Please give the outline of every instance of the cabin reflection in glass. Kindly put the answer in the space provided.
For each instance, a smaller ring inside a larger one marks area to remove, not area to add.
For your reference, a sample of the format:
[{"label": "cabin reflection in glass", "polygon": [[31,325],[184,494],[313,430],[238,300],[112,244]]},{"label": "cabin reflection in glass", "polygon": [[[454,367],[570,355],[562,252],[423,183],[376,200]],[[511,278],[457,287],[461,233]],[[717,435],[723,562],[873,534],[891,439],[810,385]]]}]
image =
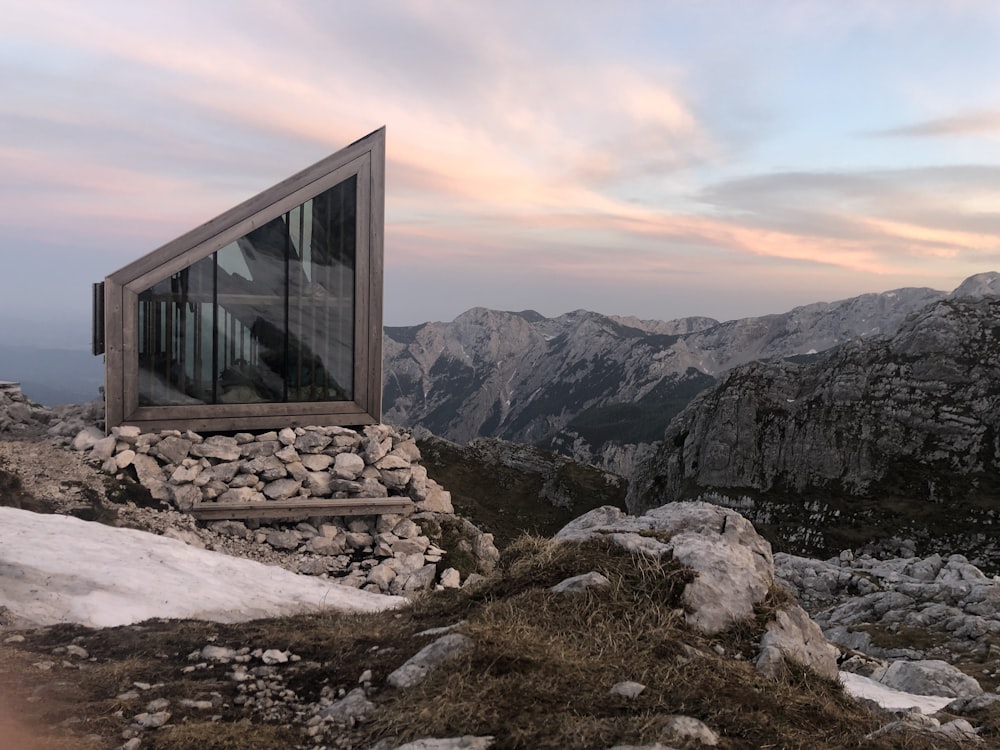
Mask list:
[{"label": "cabin reflection in glass", "polygon": [[351,400],[353,396],[354,281],[357,210],[357,182],[356,175],[256,229],[218,251],[138,294],[139,406],[165,406],[185,404],[272,403]]}]

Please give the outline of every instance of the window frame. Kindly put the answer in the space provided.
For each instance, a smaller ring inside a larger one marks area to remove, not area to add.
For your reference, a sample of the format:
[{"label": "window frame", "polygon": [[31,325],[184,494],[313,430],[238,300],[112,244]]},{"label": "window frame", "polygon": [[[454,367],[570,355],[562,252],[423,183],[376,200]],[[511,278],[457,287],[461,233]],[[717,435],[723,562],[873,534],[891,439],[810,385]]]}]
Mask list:
[{"label": "window frame", "polygon": [[[332,425],[355,426],[381,422],[382,380],[382,337],[385,135],[383,127],[107,276],[104,283],[105,343],[105,395],[107,428],[129,423],[145,430],[175,429],[219,432],[305,425]],[[256,227],[286,213],[353,175],[357,175],[357,234],[355,266],[354,363],[354,393],[351,401],[232,404],[196,404],[176,406],[139,406],[138,297],[141,292],[230,244]]]}]

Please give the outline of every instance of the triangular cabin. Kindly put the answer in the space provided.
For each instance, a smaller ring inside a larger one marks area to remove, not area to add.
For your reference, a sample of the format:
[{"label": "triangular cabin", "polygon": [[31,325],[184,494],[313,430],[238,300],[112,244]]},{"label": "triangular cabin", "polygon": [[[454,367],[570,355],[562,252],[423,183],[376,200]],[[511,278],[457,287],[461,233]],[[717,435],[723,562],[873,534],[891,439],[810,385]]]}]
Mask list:
[{"label": "triangular cabin", "polygon": [[115,272],[95,286],[94,353],[105,354],[106,428],[127,424],[150,430],[239,431],[303,425],[363,425],[381,421],[382,366],[381,362],[385,135],[384,127]]}]

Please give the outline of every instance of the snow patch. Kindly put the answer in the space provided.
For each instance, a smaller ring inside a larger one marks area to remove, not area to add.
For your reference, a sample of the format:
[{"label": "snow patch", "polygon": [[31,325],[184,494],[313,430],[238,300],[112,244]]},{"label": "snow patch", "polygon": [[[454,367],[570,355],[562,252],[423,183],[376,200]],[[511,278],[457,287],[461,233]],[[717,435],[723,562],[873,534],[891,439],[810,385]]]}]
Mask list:
[{"label": "snow patch", "polygon": [[940,710],[955,699],[947,697],[919,695],[899,691],[863,676],[841,671],[839,675],[840,681],[848,693],[854,697],[872,700],[889,710],[900,710],[915,709],[925,714],[933,714]]},{"label": "snow patch", "polygon": [[404,605],[406,599],[363,591],[315,577],[295,574],[282,568],[188,546],[184,542],[137,530],[111,527],[66,516],[41,514],[0,506],[0,607],[5,607],[16,619],[18,628],[71,622],[97,628],[130,624],[151,618],[189,618],[228,623],[328,609],[361,612],[379,611]]}]

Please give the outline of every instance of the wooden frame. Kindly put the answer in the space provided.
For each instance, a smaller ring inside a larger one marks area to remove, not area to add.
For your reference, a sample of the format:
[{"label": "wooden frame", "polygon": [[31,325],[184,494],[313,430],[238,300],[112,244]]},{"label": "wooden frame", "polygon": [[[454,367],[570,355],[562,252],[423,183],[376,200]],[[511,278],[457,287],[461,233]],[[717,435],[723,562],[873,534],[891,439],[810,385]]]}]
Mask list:
[{"label": "wooden frame", "polygon": [[[207,431],[234,431],[305,425],[361,425],[381,422],[385,127],[380,129],[109,275],[104,282],[104,325],[106,428],[124,424],[136,425],[145,430],[184,429]],[[254,229],[300,205],[352,176],[357,176],[357,227],[354,278],[353,393],[350,401],[219,404],[189,404],[173,406],[139,406],[138,301],[140,293],[232,243]]]},{"label": "wooden frame", "polygon": [[259,502],[198,502],[187,512],[199,520],[225,520],[237,518],[282,519],[298,520],[320,516],[365,516],[389,514],[409,515],[415,510],[415,503],[408,497],[362,497],[347,499],[324,499],[310,498],[302,500],[279,500]]}]

